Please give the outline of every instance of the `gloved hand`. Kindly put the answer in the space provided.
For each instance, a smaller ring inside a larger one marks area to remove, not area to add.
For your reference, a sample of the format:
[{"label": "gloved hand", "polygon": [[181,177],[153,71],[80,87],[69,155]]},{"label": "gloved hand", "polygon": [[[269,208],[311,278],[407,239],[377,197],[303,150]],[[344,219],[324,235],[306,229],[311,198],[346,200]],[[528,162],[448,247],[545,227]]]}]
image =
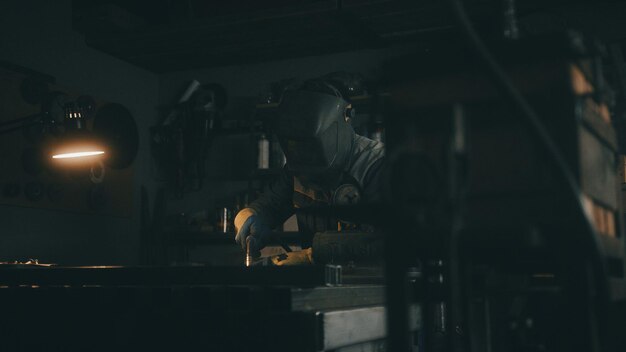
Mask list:
[{"label": "gloved hand", "polygon": [[271,234],[271,229],[256,215],[250,215],[245,221],[241,227],[239,228],[235,237],[235,241],[242,246],[242,250],[246,250],[246,238],[249,236],[253,237],[250,239],[251,252],[257,252],[264,248],[268,238]]},{"label": "gloved hand", "polygon": [[308,247],[308,249],[286,253],[271,257],[271,261],[273,265],[279,266],[302,265],[309,265],[313,264],[312,253],[312,249]]}]

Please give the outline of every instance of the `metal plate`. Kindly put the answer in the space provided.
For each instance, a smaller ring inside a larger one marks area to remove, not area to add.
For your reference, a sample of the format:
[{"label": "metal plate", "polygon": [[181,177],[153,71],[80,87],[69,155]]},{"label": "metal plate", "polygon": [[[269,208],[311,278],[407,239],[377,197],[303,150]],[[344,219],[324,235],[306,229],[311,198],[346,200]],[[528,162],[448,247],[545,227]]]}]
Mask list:
[{"label": "metal plate", "polygon": [[380,285],[354,285],[352,286],[318,287],[310,288],[268,288],[267,295],[271,296],[273,304],[270,308],[274,311],[315,311],[346,308],[351,308],[384,304],[384,286]]},{"label": "metal plate", "polygon": [[[386,315],[386,308],[382,306],[370,307],[317,313],[323,330],[322,345],[318,346],[318,350],[332,350],[343,347],[366,342],[382,339],[387,336]],[[409,326],[411,331],[415,331],[421,327],[421,310],[419,306],[414,305],[409,308]]]}]

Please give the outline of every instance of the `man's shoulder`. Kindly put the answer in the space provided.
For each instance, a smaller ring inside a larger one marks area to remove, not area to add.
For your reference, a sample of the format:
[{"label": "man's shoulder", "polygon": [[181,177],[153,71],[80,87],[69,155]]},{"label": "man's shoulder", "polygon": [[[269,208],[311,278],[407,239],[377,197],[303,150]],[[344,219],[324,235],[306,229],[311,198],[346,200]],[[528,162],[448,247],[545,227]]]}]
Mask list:
[{"label": "man's shoulder", "polygon": [[365,180],[372,166],[385,157],[385,148],[383,143],[358,135],[356,135],[355,144],[352,155],[350,166],[348,173],[357,180],[362,187],[364,186]]},{"label": "man's shoulder", "polygon": [[366,153],[381,153],[384,157],[384,143],[374,140],[368,138],[360,135],[355,135],[355,151],[354,149],[355,154]]}]

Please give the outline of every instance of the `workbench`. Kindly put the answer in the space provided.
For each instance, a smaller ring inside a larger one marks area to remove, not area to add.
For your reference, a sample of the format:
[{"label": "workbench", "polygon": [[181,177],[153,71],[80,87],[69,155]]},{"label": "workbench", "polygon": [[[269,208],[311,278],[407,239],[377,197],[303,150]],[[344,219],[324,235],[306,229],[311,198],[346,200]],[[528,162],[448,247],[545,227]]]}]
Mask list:
[{"label": "workbench", "polygon": [[[355,348],[360,351],[384,351],[386,331],[384,285],[346,285],[328,282],[327,268],[320,266],[280,268],[263,267],[255,268],[193,266],[177,267],[70,267],[0,266],[0,309],[3,313],[0,327],[3,343],[10,350],[61,350],[65,351],[112,350],[181,350],[185,347],[216,351],[251,351],[280,350],[288,347],[288,351],[349,351]],[[419,306],[411,306],[411,330],[417,330],[421,324]]]}]

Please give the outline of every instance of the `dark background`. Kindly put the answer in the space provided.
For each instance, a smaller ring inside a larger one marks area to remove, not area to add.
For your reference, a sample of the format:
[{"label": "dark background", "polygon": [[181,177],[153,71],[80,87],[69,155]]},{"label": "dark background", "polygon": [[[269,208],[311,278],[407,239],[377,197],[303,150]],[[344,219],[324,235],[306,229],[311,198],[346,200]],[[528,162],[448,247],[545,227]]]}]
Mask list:
[{"label": "dark background", "polygon": [[[140,245],[139,190],[145,186],[152,201],[156,189],[163,184],[150,153],[149,128],[160,118],[160,109],[171,104],[189,81],[195,78],[203,83],[215,82],[224,86],[230,97],[229,116],[237,116],[239,106],[256,100],[271,82],[287,78],[307,78],[342,70],[360,73],[373,82],[384,77],[385,61],[408,54],[427,56],[435,49],[453,43],[454,27],[443,1],[226,1],[143,1],[34,0],[30,1],[1,1],[0,6],[0,60],[20,65],[55,77],[58,83],[78,91],[123,104],[133,113],[140,132],[139,153],[134,165],[134,211],[131,219],[7,206],[0,206],[0,261],[39,257],[41,261],[68,264],[135,264],[139,262]],[[597,37],[609,44],[625,45],[626,41],[626,3],[614,1],[519,1],[520,31],[525,35],[577,28]],[[234,182],[214,180],[201,191],[187,194],[184,199],[169,202],[167,214],[188,213],[215,206],[224,199],[246,187],[245,181]],[[487,36],[497,36],[499,28],[499,2],[487,0],[466,1],[469,12]],[[230,159],[243,157],[237,153],[238,140],[216,141],[216,147],[212,148],[209,163],[215,169]],[[413,67],[418,71],[431,68]]]}]

